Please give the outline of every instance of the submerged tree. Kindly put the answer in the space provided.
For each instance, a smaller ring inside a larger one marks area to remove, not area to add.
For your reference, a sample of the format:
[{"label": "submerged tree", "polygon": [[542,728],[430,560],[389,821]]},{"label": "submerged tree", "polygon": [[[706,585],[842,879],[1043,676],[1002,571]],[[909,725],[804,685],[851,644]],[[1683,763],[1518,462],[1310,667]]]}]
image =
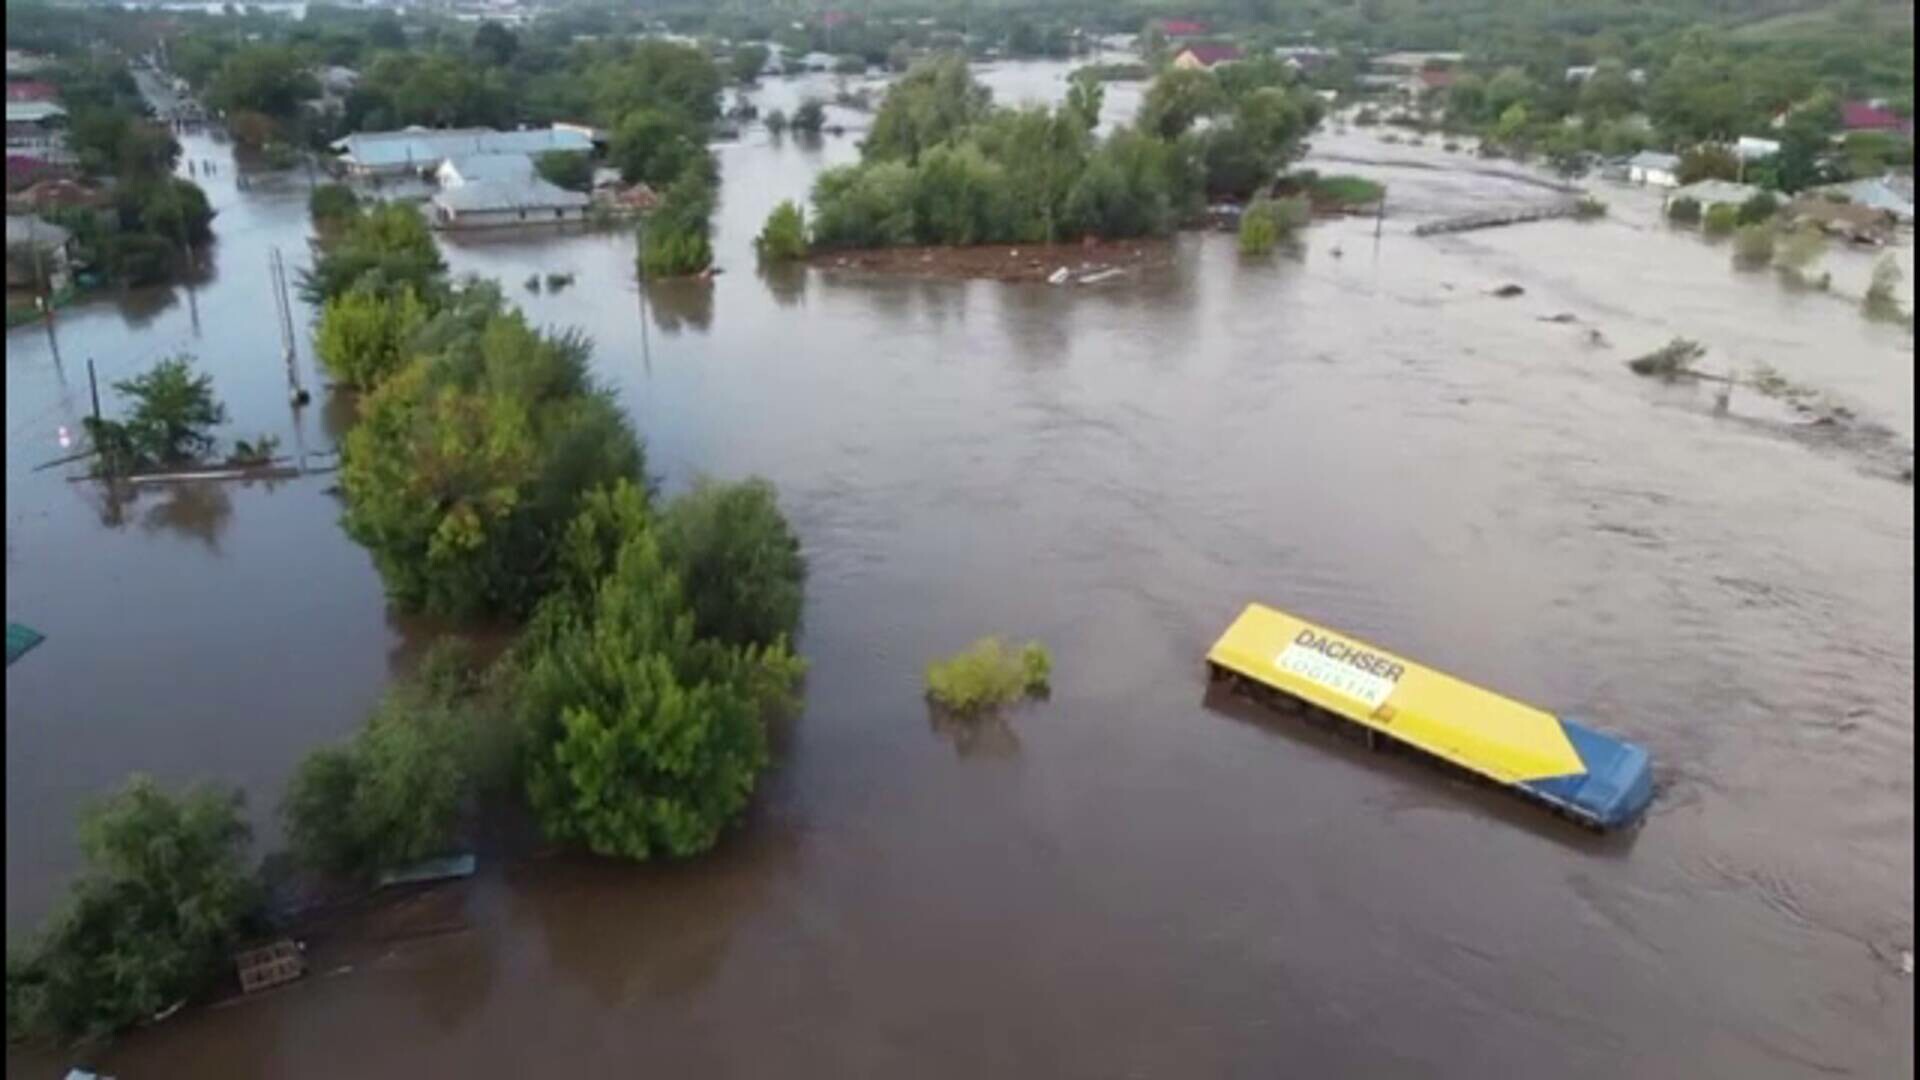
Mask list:
[{"label": "submerged tree", "polygon": [[589,494],[560,547],[560,584],[537,609],[523,646],[525,666],[519,685],[519,707],[528,736],[527,795],[548,835],[579,842],[597,853],[639,859],[659,855],[686,856],[708,849],[744,807],[767,760],[764,715],[787,701],[801,665],[782,645],[736,647],[699,636],[678,575],[655,538],[644,491],[629,483]]},{"label": "submerged tree", "polygon": [[25,950],[9,954],[7,976],[8,1037],[43,1036],[74,1038],[103,1035],[143,1019],[204,988],[217,978],[259,898],[245,861],[249,832],[241,816],[239,792],[199,787],[176,799],[145,776],[135,776],[119,794],[86,812],[79,835],[87,866],[66,900]]}]

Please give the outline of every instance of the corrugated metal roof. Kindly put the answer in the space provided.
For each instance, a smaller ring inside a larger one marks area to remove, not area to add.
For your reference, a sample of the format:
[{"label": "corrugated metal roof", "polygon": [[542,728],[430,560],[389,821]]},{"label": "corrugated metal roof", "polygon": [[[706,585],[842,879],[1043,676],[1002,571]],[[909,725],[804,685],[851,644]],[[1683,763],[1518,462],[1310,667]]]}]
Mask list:
[{"label": "corrugated metal roof", "polygon": [[452,176],[443,176],[443,180],[459,185],[488,180],[525,180],[535,177],[536,171],[532,157],[523,153],[494,153],[462,156],[448,159],[441,167],[444,173],[451,171]]},{"label": "corrugated metal roof", "polygon": [[36,123],[52,118],[66,116],[66,110],[58,104],[46,101],[8,101],[6,107],[7,123],[23,122],[28,123]]},{"label": "corrugated metal roof", "polygon": [[526,180],[483,180],[445,189],[431,199],[435,206],[456,213],[466,213],[511,210],[549,210],[567,208],[584,208],[590,202],[586,195],[564,189],[540,179]]},{"label": "corrugated metal roof", "polygon": [[370,168],[413,167],[434,168],[447,159],[461,156],[516,153],[529,155],[555,150],[589,152],[594,148],[591,139],[578,131],[552,128],[502,132],[485,128],[437,130],[416,128],[396,132],[354,133],[333,144],[351,163]]}]

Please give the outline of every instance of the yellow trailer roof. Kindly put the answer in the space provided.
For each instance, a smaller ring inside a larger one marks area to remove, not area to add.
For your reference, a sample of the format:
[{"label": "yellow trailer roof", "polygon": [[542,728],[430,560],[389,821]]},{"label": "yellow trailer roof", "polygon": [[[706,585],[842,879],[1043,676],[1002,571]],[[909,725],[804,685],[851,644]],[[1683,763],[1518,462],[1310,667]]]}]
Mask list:
[{"label": "yellow trailer roof", "polygon": [[1250,604],[1209,651],[1208,661],[1374,729],[1500,782],[1517,782],[1583,774],[1587,769],[1555,716],[1416,664],[1353,638],[1259,604]]}]

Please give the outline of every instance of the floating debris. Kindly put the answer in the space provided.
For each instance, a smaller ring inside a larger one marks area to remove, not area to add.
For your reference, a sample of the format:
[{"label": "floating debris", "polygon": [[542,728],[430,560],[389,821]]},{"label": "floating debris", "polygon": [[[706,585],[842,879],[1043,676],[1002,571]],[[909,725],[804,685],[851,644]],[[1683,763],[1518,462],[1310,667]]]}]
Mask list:
[{"label": "floating debris", "polygon": [[378,879],[378,886],[382,888],[402,884],[410,884],[472,876],[476,867],[476,856],[470,853],[428,859],[384,873]]},{"label": "floating debris", "polygon": [[1493,290],[1492,295],[1501,298],[1512,298],[1524,295],[1525,289],[1518,284],[1508,283]]},{"label": "floating debris", "polygon": [[1562,312],[1549,316],[1543,316],[1539,317],[1539,321],[1557,324],[1570,324],[1578,321],[1577,316],[1569,312]]},{"label": "floating debris", "polygon": [[1659,349],[1628,361],[1629,369],[1639,375],[1671,380],[1686,376],[1698,376],[1689,366],[1707,353],[1706,348],[1698,343],[1685,338],[1675,338]]},{"label": "floating debris", "polygon": [[249,994],[293,981],[305,973],[305,960],[303,947],[291,939],[282,939],[266,946],[241,952],[235,958],[242,990]]}]

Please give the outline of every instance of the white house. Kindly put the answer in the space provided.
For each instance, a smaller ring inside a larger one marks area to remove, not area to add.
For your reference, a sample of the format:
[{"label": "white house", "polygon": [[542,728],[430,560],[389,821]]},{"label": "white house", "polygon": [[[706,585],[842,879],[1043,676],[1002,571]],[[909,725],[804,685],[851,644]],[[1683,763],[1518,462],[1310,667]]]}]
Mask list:
[{"label": "white house", "polygon": [[582,193],[567,190],[540,179],[524,179],[476,180],[443,189],[431,199],[433,225],[440,229],[457,230],[513,226],[551,225],[585,221],[591,201]]},{"label": "white house", "polygon": [[1764,159],[1778,154],[1781,148],[1779,141],[1749,136],[1740,136],[1734,147],[1734,154],[1743,161],[1751,162]]},{"label": "white house", "polygon": [[1671,188],[1678,185],[1678,171],[1681,159],[1676,155],[1651,151],[1642,151],[1627,161],[1629,182],[1650,186]]}]

